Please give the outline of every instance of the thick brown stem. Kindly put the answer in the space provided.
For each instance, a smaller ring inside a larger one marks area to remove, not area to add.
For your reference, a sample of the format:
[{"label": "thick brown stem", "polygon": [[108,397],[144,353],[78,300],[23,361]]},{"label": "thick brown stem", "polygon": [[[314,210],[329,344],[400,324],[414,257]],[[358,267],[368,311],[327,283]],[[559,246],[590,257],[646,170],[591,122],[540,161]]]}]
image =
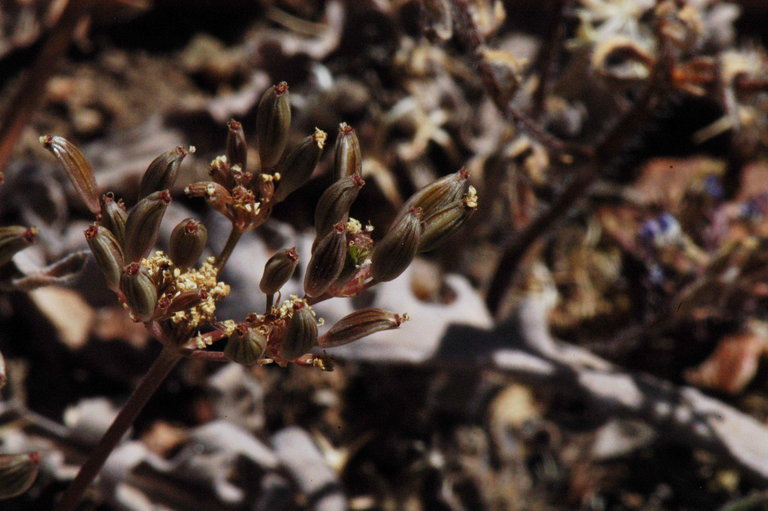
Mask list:
[{"label": "thick brown stem", "polygon": [[164,348],[161,352],[100,441],[80,470],[76,477],[64,494],[54,511],[74,511],[87,488],[98,474],[111,453],[134,422],[139,414],[160,385],[183,356],[177,351],[171,348]]}]

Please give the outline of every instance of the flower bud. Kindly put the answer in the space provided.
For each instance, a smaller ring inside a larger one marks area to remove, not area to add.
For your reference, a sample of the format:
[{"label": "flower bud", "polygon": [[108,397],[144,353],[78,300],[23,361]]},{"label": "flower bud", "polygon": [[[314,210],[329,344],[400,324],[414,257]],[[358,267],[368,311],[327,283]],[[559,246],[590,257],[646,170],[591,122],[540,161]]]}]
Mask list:
[{"label": "flower bud", "polygon": [[16,253],[26,248],[34,242],[37,234],[37,227],[12,226],[0,227],[0,267],[10,261]]},{"label": "flower bud", "polygon": [[333,177],[335,182],[345,177],[353,175],[362,176],[362,156],[359,141],[355,131],[352,127],[345,123],[340,123],[335,148],[334,171]]},{"label": "flower bud", "polygon": [[226,147],[226,154],[228,162],[232,166],[239,166],[241,171],[245,172],[247,169],[247,145],[243,128],[241,123],[233,119],[227,123],[228,133]]},{"label": "flower bud", "polygon": [[207,243],[207,229],[200,221],[192,218],[186,218],[179,223],[173,230],[170,239],[169,256],[176,266],[184,269],[193,266],[199,259]]},{"label": "flower bud", "polygon": [[136,262],[133,262],[124,267],[120,282],[120,288],[124,295],[125,299],[131,310],[136,321],[146,322],[151,320],[154,314],[158,299],[158,295],[156,286],[145,268]]},{"label": "flower bud", "polygon": [[153,160],[143,175],[140,186],[139,199],[143,198],[154,192],[172,188],[176,180],[180,166],[186,155],[195,152],[195,148],[190,146],[189,150],[179,146],[172,150],[162,154]]},{"label": "flower bud", "polygon": [[307,296],[314,297],[321,295],[338,279],[344,266],[347,254],[346,237],[346,227],[343,222],[339,222],[334,227],[332,231],[319,240],[308,265],[304,283],[304,289]]},{"label": "flower bud", "polygon": [[276,252],[266,263],[263,275],[259,285],[261,291],[267,295],[271,295],[277,292],[290,278],[293,274],[298,263],[299,257],[294,247]]},{"label": "flower bud", "polygon": [[427,218],[451,203],[461,200],[468,191],[469,184],[468,180],[469,174],[465,169],[461,169],[457,172],[446,176],[424,187],[411,196],[403,206],[399,215],[398,220],[411,208],[418,207],[422,209],[423,214],[423,218]]},{"label": "flower bud", "polygon": [[316,128],[314,134],[307,137],[296,147],[290,151],[280,163],[277,169],[281,176],[273,201],[281,202],[289,195],[308,181],[312,174],[322,154],[327,135],[324,131]]},{"label": "flower bud", "polygon": [[203,197],[211,208],[220,213],[228,217],[229,213],[228,206],[232,204],[233,200],[231,194],[225,187],[218,183],[214,182],[199,182],[188,185],[184,190],[185,194],[191,197]]},{"label": "flower bud", "polygon": [[18,454],[8,455],[0,455],[0,499],[8,499],[19,495],[27,491],[33,484],[37,476],[39,469],[40,455],[36,452]]},{"label": "flower bud", "polygon": [[267,344],[267,338],[253,328],[249,328],[244,325],[239,325],[235,330],[228,340],[224,350],[225,355],[233,361],[246,366],[251,366],[257,363],[265,351]]},{"label": "flower bud", "polygon": [[166,209],[171,200],[171,196],[167,189],[152,193],[138,202],[130,212],[127,219],[124,249],[125,261],[137,261],[146,256],[154,246],[158,235],[160,224]]},{"label": "flower bud", "polygon": [[124,264],[123,250],[113,233],[107,228],[96,224],[92,224],[84,231],[86,240],[93,255],[97,265],[101,270],[110,289],[115,290],[119,289],[121,276]]},{"label": "flower bud", "polygon": [[316,343],[318,334],[316,321],[309,307],[302,303],[294,304],[293,316],[288,320],[288,324],[280,344],[280,356],[286,360],[293,360],[308,352]]},{"label": "flower bud", "polygon": [[422,215],[420,208],[411,208],[385,235],[375,246],[372,256],[371,272],[376,281],[384,282],[392,280],[401,274],[413,260],[418,249],[422,228],[420,219]]},{"label": "flower bud", "polygon": [[333,325],[327,333],[319,338],[318,345],[322,348],[328,348],[335,347],[350,343],[359,339],[380,331],[398,328],[401,323],[408,320],[407,314],[400,315],[377,308],[366,308],[352,313],[346,316]]},{"label": "flower bud", "polygon": [[463,199],[453,203],[434,213],[430,216],[424,219],[424,228],[419,243],[418,252],[424,252],[430,251],[440,246],[441,244],[462,227],[465,222],[470,218],[477,208],[477,196],[474,187],[470,186],[467,196]]},{"label": "flower bud", "polygon": [[92,168],[81,151],[65,138],[57,136],[41,136],[38,141],[55,156],[63,167],[71,181],[91,212],[96,214],[100,211],[99,196]]},{"label": "flower bud", "polygon": [[365,181],[358,175],[352,175],[343,178],[331,185],[321,196],[317,204],[315,214],[315,227],[318,239],[322,237],[332,230],[334,225],[339,222],[345,222],[348,220],[350,207],[357,197],[361,188],[365,185]]},{"label": "flower bud", "polygon": [[258,147],[262,170],[273,169],[278,162],[287,144],[291,119],[291,111],[289,102],[288,85],[285,81],[267,89],[263,95],[258,106],[256,125]]},{"label": "flower bud", "polygon": [[128,214],[122,201],[117,201],[111,193],[102,195],[102,208],[101,225],[105,227],[110,231],[121,246],[125,240],[125,228]]}]

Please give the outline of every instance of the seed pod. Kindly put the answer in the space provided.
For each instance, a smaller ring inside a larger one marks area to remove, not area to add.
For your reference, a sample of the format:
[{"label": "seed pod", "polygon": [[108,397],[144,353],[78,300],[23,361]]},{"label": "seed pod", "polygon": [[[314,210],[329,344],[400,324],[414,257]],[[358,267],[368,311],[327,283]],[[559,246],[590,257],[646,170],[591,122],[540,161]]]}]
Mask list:
[{"label": "seed pod", "polygon": [[418,249],[422,228],[420,219],[422,215],[420,208],[411,208],[399,222],[390,229],[374,248],[372,256],[371,272],[376,281],[384,282],[392,280],[401,274],[413,260]]},{"label": "seed pod", "polygon": [[335,182],[345,177],[353,175],[362,176],[362,156],[359,141],[355,131],[352,127],[345,123],[340,123],[335,148],[334,171],[333,177]]},{"label": "seed pod", "polygon": [[97,264],[103,274],[110,289],[115,290],[119,289],[124,262],[123,251],[120,244],[112,232],[107,228],[96,224],[92,224],[84,231],[86,240]]},{"label": "seed pod", "polygon": [[233,200],[231,194],[225,187],[218,183],[214,182],[199,182],[188,185],[184,190],[185,194],[191,197],[203,197],[211,208],[220,213],[228,217],[229,213],[228,206],[232,204]]},{"label": "seed pod", "polygon": [[10,261],[16,253],[26,248],[34,242],[38,231],[36,227],[11,226],[0,227],[0,266],[4,265]]},{"label": "seed pod", "polygon": [[407,314],[400,315],[377,308],[366,308],[352,313],[346,316],[333,325],[329,331],[318,339],[318,345],[322,348],[329,348],[344,345],[377,332],[398,328],[401,323],[408,320]]},{"label": "seed pod", "polygon": [[178,312],[187,310],[198,305],[209,297],[209,293],[206,289],[200,288],[181,292],[176,296],[172,298],[164,296],[159,299],[156,309],[161,309],[164,315],[169,315]]},{"label": "seed pod", "polygon": [[265,336],[252,328],[249,328],[244,325],[239,325],[234,332],[229,338],[225,347],[224,352],[227,357],[233,361],[246,366],[251,366],[257,363],[265,351],[267,344],[267,340]]},{"label": "seed pod", "polygon": [[171,196],[167,189],[152,193],[137,203],[129,214],[126,223],[126,229],[124,249],[125,261],[137,261],[146,256],[154,246],[158,235],[160,224],[166,209],[171,200]]},{"label": "seed pod", "polygon": [[232,118],[227,124],[228,132],[226,148],[226,154],[228,161],[231,166],[239,166],[241,171],[245,172],[247,169],[247,145],[242,124]]},{"label": "seed pod", "polygon": [[230,164],[226,156],[217,156],[211,163],[208,172],[214,182],[226,188],[234,186],[234,181]]},{"label": "seed pod", "polygon": [[199,259],[207,243],[207,229],[200,221],[193,218],[186,218],[179,223],[173,230],[170,239],[169,256],[176,266],[183,268],[188,268],[194,265]]},{"label": "seed pod", "polygon": [[469,174],[465,169],[461,169],[457,172],[446,176],[424,187],[411,196],[402,207],[399,215],[396,221],[402,218],[409,209],[415,207],[421,208],[423,213],[423,218],[427,218],[451,203],[461,200],[468,191],[469,184],[468,180]]},{"label": "seed pod", "polygon": [[195,152],[195,148],[191,146],[189,150],[179,146],[174,149],[162,154],[153,160],[143,175],[140,186],[139,199],[146,197],[153,192],[160,191],[172,188],[176,180],[180,166],[186,155]]},{"label": "seed pod", "polygon": [[314,297],[321,295],[337,280],[344,266],[347,253],[346,238],[346,226],[342,221],[334,226],[333,230],[321,239],[318,243],[309,262],[304,282],[304,289],[307,296]]},{"label": "seed pod", "polygon": [[117,201],[111,193],[102,196],[102,210],[101,225],[108,228],[118,242],[122,246],[125,240],[125,228],[128,214],[122,201]]},{"label": "seed pod", "polygon": [[280,350],[280,356],[286,360],[293,360],[308,352],[316,343],[318,334],[316,321],[309,307],[302,303],[294,305],[294,312],[292,318],[288,321],[288,325],[281,341]]},{"label": "seed pod", "polygon": [[348,220],[350,207],[357,197],[361,188],[365,185],[365,181],[358,175],[352,175],[343,178],[331,185],[321,196],[317,204],[315,214],[315,227],[318,239],[320,239],[332,230],[334,225],[339,222],[345,222]]},{"label": "seed pod", "polygon": [[55,136],[41,136],[38,141],[55,156],[63,167],[71,181],[91,212],[96,214],[100,211],[99,196],[93,173],[92,167],[79,149],[63,137]]},{"label": "seed pod", "polygon": [[158,299],[157,288],[145,268],[136,262],[133,262],[124,267],[120,282],[120,288],[123,293],[136,321],[146,322],[151,320],[154,315],[155,309]]},{"label": "seed pod", "polygon": [[281,176],[278,186],[273,198],[274,202],[281,202],[289,195],[308,181],[322,154],[327,135],[324,131],[316,128],[314,134],[307,137],[296,147],[290,151],[280,163],[277,169]]},{"label": "seed pod", "polygon": [[434,213],[430,217],[425,218],[423,230],[419,243],[418,252],[424,252],[431,251],[438,247],[452,235],[461,228],[466,221],[470,218],[477,208],[477,197],[474,187],[470,186],[470,191],[465,199],[455,202]]},{"label": "seed pod", "polygon": [[259,285],[261,291],[267,295],[271,295],[277,292],[290,278],[293,274],[298,263],[299,256],[294,248],[282,250],[277,252],[266,262],[264,272]]},{"label": "seed pod", "polygon": [[17,496],[27,491],[33,484],[38,474],[39,469],[40,455],[36,452],[10,455],[0,455],[0,500],[7,499]]},{"label": "seed pod", "polygon": [[291,111],[289,102],[288,85],[285,81],[267,89],[263,95],[258,106],[256,126],[258,147],[262,171],[274,168],[281,156],[287,144],[291,119]]}]

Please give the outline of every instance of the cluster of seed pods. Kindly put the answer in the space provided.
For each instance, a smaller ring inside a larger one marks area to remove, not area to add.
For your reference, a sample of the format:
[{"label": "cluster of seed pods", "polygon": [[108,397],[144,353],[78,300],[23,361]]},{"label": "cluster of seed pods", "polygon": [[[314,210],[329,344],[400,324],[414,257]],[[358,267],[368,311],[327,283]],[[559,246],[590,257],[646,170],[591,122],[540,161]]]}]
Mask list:
[{"label": "cluster of seed pods", "polygon": [[[330,348],[352,342],[379,331],[398,327],[408,316],[372,308],[357,311],[340,320],[321,336],[318,331],[319,321],[311,305],[329,298],[354,296],[374,284],[392,280],[404,272],[418,252],[433,250],[462,226],[477,207],[477,196],[463,169],[421,189],[406,201],[380,240],[374,241],[371,228],[350,217],[350,209],[364,185],[360,145],[354,129],[342,122],[335,145],[332,182],[318,200],[315,210],[315,238],[304,276],[304,297],[293,296],[275,305],[274,299],[299,266],[299,254],[292,248],[277,251],[266,263],[259,286],[268,299],[265,313],[251,313],[241,321],[220,321],[215,315],[216,303],[229,294],[229,286],[217,279],[227,256],[211,257],[198,264],[207,242],[207,229],[195,218],[184,219],[172,231],[168,253],[152,252],[182,160],[195,149],[176,148],[156,158],[144,174],[139,189],[139,201],[129,210],[109,193],[99,197],[91,168],[79,149],[61,137],[42,137],[40,142],[54,154],[97,219],[84,234],[109,287],[116,292],[134,320],[143,322],[167,345],[174,345],[187,352],[205,349],[215,341],[225,342],[223,353],[228,358],[244,365],[293,362],[327,368],[327,359],[309,354],[314,347]],[[257,163],[249,164],[247,138],[239,121],[229,121],[226,153],[214,159],[208,169],[210,180],[190,184],[184,190],[189,197],[200,197],[232,223],[231,241],[267,222],[273,208],[309,180],[322,155],[327,135],[318,128],[294,147],[288,148],[291,114],[288,86],[284,81],[266,90],[259,103],[256,122]]]}]

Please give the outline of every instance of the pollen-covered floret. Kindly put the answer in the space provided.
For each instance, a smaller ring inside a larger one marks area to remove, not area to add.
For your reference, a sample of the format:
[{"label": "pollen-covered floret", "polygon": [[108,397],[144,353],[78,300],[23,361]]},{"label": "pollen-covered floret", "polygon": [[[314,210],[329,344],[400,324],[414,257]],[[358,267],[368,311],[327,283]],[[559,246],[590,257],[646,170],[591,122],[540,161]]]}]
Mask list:
[{"label": "pollen-covered floret", "polygon": [[156,283],[164,288],[176,290],[172,298],[184,291],[205,290],[208,294],[200,303],[186,310],[174,313],[171,318],[174,323],[183,323],[190,328],[194,328],[205,322],[214,321],[217,302],[230,294],[230,286],[217,280],[218,271],[215,265],[215,257],[209,257],[198,269],[192,268],[184,272],[177,268],[164,252],[159,251],[142,261],[142,265],[146,267],[150,276]]}]

